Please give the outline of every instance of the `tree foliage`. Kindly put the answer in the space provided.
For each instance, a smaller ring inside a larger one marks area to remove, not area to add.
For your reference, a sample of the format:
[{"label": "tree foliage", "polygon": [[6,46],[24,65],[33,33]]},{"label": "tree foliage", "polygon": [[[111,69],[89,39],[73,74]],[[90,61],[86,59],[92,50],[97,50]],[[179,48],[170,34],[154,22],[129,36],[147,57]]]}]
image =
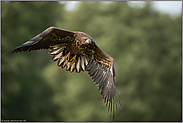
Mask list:
[{"label": "tree foliage", "polygon": [[85,73],[76,74],[67,72],[57,67],[56,63],[52,63],[49,56],[46,51],[39,51],[27,53],[21,53],[11,54],[5,57],[1,57],[1,103],[1,114],[2,120],[13,120],[40,121],[181,121],[182,117],[182,97],[181,93],[182,89],[181,70],[181,48],[182,20],[181,16],[173,19],[167,15],[151,10],[151,2],[147,2],[143,8],[132,8],[128,6],[126,2],[117,1],[115,2],[90,2],[82,1],[75,11],[66,11],[63,4],[56,2],[1,2],[2,11],[1,14],[2,25],[1,50],[2,56],[8,50],[20,45],[30,39],[50,26],[56,26],[64,29],[84,32],[90,35],[99,47],[115,59],[116,78],[116,84],[118,93],[120,94],[122,106],[115,114],[115,118],[111,120],[104,104],[97,87],[92,83],[92,79]]}]

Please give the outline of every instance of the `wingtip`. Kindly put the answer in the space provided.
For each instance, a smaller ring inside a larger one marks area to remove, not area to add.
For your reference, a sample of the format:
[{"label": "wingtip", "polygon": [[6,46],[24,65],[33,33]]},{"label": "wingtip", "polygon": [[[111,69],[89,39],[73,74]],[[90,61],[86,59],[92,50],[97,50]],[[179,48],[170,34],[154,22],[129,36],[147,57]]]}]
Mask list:
[{"label": "wingtip", "polygon": [[10,53],[14,53],[12,52],[16,49],[12,49],[8,51],[3,55],[3,57],[9,54]]}]

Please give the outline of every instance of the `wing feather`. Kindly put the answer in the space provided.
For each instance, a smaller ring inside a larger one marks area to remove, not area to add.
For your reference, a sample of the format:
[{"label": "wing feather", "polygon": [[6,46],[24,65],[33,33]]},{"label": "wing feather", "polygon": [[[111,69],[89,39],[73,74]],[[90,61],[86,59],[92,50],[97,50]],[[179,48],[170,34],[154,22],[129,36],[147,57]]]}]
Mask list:
[{"label": "wing feather", "polygon": [[89,69],[88,72],[89,70],[88,74],[91,76],[94,71],[93,71],[96,67],[96,61],[94,59],[93,62],[89,62],[92,63],[88,66],[91,66],[87,69]]},{"label": "wing feather", "polygon": [[52,61],[56,61],[57,60],[61,57],[62,57],[63,52],[61,52],[57,55],[53,56]]},{"label": "wing feather", "polygon": [[96,86],[100,81],[100,79],[101,79],[103,75],[102,74],[102,70],[100,70],[98,74],[99,76],[95,78],[94,83],[95,81]]},{"label": "wing feather", "polygon": [[78,57],[78,61],[76,67],[76,72],[79,73],[81,69],[79,68],[81,67],[80,64],[80,57]]},{"label": "wing feather", "polygon": [[75,64],[74,62],[71,66],[70,70],[71,74],[75,69]]},{"label": "wing feather", "polygon": [[84,62],[86,66],[88,65],[88,61],[86,57],[87,56],[83,56]]},{"label": "wing feather", "polygon": [[64,66],[65,67],[68,62],[68,60],[65,60],[61,66],[63,70]]},{"label": "wing feather", "polygon": [[92,63],[93,65],[95,61],[93,60],[94,59],[90,60],[87,67],[86,66],[86,71],[89,71],[92,67],[93,69],[93,67]]},{"label": "wing feather", "polygon": [[98,79],[99,74],[98,74],[101,70],[96,68],[96,72],[93,74],[92,78],[94,81],[94,83],[97,77]]},{"label": "wing feather", "polygon": [[72,64],[71,62],[68,62],[66,66],[66,71],[70,71],[69,70]]},{"label": "wing feather", "polygon": [[97,66],[93,67],[94,68],[90,70],[89,73],[92,78],[93,76],[93,75],[96,71],[95,67]]},{"label": "wing feather", "polygon": [[81,56],[81,67],[84,72],[85,70],[85,65],[84,60],[85,60],[84,56]]},{"label": "wing feather", "polygon": [[60,47],[62,48],[59,48],[55,50],[50,51],[49,53],[50,55],[54,55],[58,54],[64,50],[64,47]]},{"label": "wing feather", "polygon": [[59,59],[58,64],[57,62],[58,67],[60,67],[62,63],[66,60],[65,57],[63,57]]},{"label": "wing feather", "polygon": [[[107,70],[103,75],[103,77],[99,83],[99,92],[101,90],[103,86],[107,83],[107,79],[106,81],[107,78],[108,72]],[[102,93],[101,94],[102,96]]]}]

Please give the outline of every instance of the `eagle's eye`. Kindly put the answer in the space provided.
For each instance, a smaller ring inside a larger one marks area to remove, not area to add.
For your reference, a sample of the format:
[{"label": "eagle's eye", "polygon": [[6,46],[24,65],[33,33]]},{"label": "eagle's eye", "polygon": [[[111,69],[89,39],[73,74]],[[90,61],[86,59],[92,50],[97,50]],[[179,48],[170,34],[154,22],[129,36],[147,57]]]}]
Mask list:
[{"label": "eagle's eye", "polygon": [[91,44],[92,43],[91,39],[84,39],[86,44]]}]

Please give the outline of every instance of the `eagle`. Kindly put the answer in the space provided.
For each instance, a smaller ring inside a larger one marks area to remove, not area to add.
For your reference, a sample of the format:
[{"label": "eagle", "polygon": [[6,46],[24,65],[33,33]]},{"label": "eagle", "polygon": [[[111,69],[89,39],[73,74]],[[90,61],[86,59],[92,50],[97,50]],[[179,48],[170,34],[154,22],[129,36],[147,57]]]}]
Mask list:
[{"label": "eagle", "polygon": [[62,29],[55,27],[49,27],[41,33],[31,39],[20,46],[17,47],[6,52],[4,56],[5,56],[10,53],[25,51],[31,52],[29,51],[44,50],[46,49],[51,50],[47,53],[52,57],[52,61],[54,62],[58,61],[57,63],[58,67],[64,68],[71,73],[75,71],[76,73],[80,73],[82,71],[86,71],[92,79],[96,86],[97,84],[98,86],[98,91],[100,92],[105,104],[108,109],[108,112],[113,112],[113,118],[114,116],[114,111],[115,107],[117,109],[118,104],[121,105],[120,101],[119,100],[119,95],[117,92],[115,82],[115,74],[114,59],[103,51],[97,46],[92,38],[88,35],[82,32],[74,31],[70,31]]}]

